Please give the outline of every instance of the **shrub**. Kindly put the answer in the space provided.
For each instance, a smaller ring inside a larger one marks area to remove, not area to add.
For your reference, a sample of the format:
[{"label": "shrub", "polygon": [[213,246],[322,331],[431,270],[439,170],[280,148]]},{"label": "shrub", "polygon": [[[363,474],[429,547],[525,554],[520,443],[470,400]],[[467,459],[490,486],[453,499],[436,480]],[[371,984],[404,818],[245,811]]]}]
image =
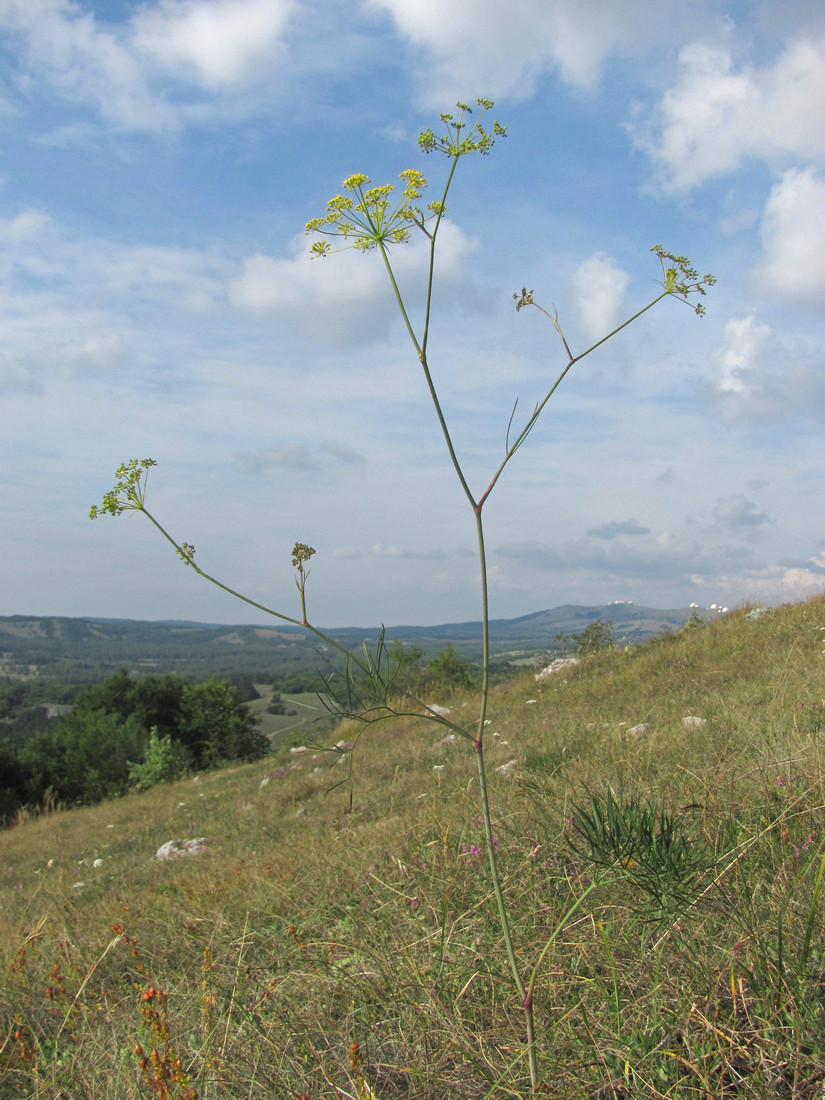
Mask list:
[{"label": "shrub", "polygon": [[129,780],[136,790],[141,791],[163,784],[173,782],[185,776],[191,768],[192,758],[185,746],[178,742],[173,741],[169,735],[159,735],[157,727],[153,727],[150,733],[149,743],[143,763],[129,763]]}]

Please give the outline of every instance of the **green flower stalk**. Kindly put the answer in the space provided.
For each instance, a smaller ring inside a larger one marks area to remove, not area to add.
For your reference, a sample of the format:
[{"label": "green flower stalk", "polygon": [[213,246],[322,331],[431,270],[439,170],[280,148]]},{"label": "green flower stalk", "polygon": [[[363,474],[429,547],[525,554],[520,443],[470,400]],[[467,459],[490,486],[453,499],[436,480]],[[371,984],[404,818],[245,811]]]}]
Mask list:
[{"label": "green flower stalk", "polygon": [[[476,494],[469,484],[453,441],[429,367],[428,350],[437,238],[447,207],[447,198],[460,157],[473,153],[488,154],[497,138],[506,136],[506,130],[497,121],[487,130],[480,120],[494,106],[491,100],[479,99],[480,115],[473,125],[469,125],[470,106],[458,103],[459,115],[444,114],[440,117],[445,130],[439,135],[428,129],[419,136],[418,145],[425,153],[442,152],[451,162],[440,199],[428,205],[426,215],[414,204],[428,182],[419,174],[401,173],[408,187],[390,214],[392,185],[363,191],[369,180],[365,175],[350,176],[343,187],[356,195],[357,202],[338,195],[328,203],[326,216],[308,221],[306,231],[338,239],[341,248],[352,247],[365,251],[377,248],[381,252],[394,294],[421,366],[455,473],[472,510],[476,530],[481,580],[482,624],[482,685],[475,728],[462,730],[475,750],[488,862],[501,930],[515,986],[523,1006],[527,1036],[527,1052],[532,1091],[536,1093],[539,1083],[533,1011],[533,991],[537,971],[547,949],[543,951],[528,983],[523,979],[511,933],[510,920],[497,866],[485,766],[483,737],[488,704],[490,663],[488,579],[482,513],[484,505],[506,467],[535,426],[550,398],[573,366],[664,298],[672,295],[685,301],[692,295],[705,295],[705,287],[716,281],[709,274],[700,280],[685,257],[671,254],[658,245],[652,249],[661,261],[663,276],[662,293],[610,333],[578,355],[573,354],[562,331],[557,312],[550,313],[533,300],[533,290],[514,295],[517,310],[533,304],[549,317],[562,341],[568,361],[543,399],[538,403],[520,431],[510,438],[516,407],[508,423],[505,457],[482,492]],[[393,272],[390,247],[408,242],[412,225],[425,233],[429,241],[430,253],[424,321],[419,333],[412,323]],[[326,256],[333,250],[327,240],[314,242],[310,249],[314,256]]]},{"label": "green flower stalk", "polygon": [[[440,425],[452,467],[472,513],[477,540],[481,582],[482,682],[476,715],[470,724],[459,723],[413,698],[410,709],[402,710],[392,697],[393,667],[381,633],[376,649],[357,657],[308,622],[305,590],[314,547],[296,542],[291,559],[300,601],[300,619],[262,606],[210,576],[196,563],[194,546],[176,542],[146,508],[146,482],[154,459],[133,460],[118,467],[115,488],[104,495],[102,505],[91,509],[92,518],[104,514],[118,515],[127,510],[143,512],[174,548],[185,564],[207,580],[250,605],[287,622],[306,628],[345,656],[345,672],[341,680],[331,676],[325,681],[338,715],[359,719],[363,728],[387,714],[415,714],[447,728],[463,737],[475,753],[487,859],[501,933],[516,992],[524,1013],[527,1059],[533,1095],[540,1087],[533,1007],[536,977],[552,942],[584,901],[593,884],[577,898],[540,952],[534,966],[523,970],[513,940],[510,919],[497,864],[485,763],[484,737],[490,682],[488,575],[482,509],[504,471],[533,430],[551,398],[572,367],[668,296],[689,303],[701,316],[704,306],[690,300],[702,296],[715,281],[712,275],[699,276],[684,256],[672,254],[658,244],[652,248],[662,269],[661,292],[611,332],[577,355],[571,350],[555,310],[551,312],[537,303],[525,287],[514,295],[517,311],[533,305],[551,321],[567,357],[552,385],[520,426],[515,424],[517,404],[513,407],[506,430],[504,458],[478,491],[470,485],[454,443],[429,366],[428,347],[433,307],[433,289],[439,232],[448,209],[447,198],[460,160],[473,153],[487,155],[507,130],[497,122],[486,122],[493,101],[478,99],[476,118],[468,104],[458,103],[456,113],[442,113],[438,132],[426,128],[418,137],[419,148],[426,154],[441,153],[448,158],[448,168],[438,198],[424,204],[428,181],[416,168],[400,173],[401,188],[391,183],[374,186],[367,174],[357,173],[344,180],[341,193],[329,200],[323,215],[306,222],[306,232],[317,236],[309,251],[319,259],[346,248],[380,253]],[[423,316],[419,325],[413,323],[391,265],[393,250],[407,243],[418,230],[428,241],[429,258]]]},{"label": "green flower stalk", "polygon": [[360,656],[355,655],[338,641],[309,622],[307,614],[306,587],[310,571],[306,565],[317,551],[301,541],[294,544],[291,560],[296,572],[295,581],[301,605],[301,617],[297,618],[254,600],[212,576],[195,561],[195,546],[185,541],[178,542],[149,510],[146,503],[148,471],[158,463],[153,459],[131,459],[117,468],[115,486],[103,495],[101,504],[92,506],[89,513],[91,520],[103,515],[118,516],[127,511],[141,512],[171,545],[179,558],[202,578],[233,597],[266,614],[293,625],[304,627],[343,658],[343,673],[337,672],[324,679],[327,695],[335,701],[331,709],[340,717],[359,720],[366,726],[385,717],[388,712],[396,715],[421,717],[466,737],[465,731],[445,715],[438,713],[413,695],[408,699],[413,709],[401,709],[392,702],[391,691],[399,660],[385,647],[383,629],[373,652],[365,648]]},{"label": "green flower stalk", "polygon": [[306,583],[310,571],[306,568],[306,564],[316,552],[314,548],[302,543],[295,543],[292,554],[292,564],[296,571],[296,586],[299,592],[302,615],[302,625],[307,626],[306,601],[305,591]]},{"label": "green flower stalk", "polygon": [[112,490],[105,493],[100,506],[92,505],[89,515],[92,520],[105,513],[116,517],[126,510],[144,511],[148,470],[158,464],[154,459],[148,458],[143,460],[134,459],[120,465],[114,474],[117,480]]}]

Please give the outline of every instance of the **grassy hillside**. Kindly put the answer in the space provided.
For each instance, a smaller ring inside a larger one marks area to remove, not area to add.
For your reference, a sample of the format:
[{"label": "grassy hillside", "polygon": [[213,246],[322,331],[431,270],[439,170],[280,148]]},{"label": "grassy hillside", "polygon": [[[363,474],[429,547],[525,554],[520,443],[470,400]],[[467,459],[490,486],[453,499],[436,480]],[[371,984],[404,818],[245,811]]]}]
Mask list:
[{"label": "grassy hillside", "polygon": [[[295,752],[89,809],[57,812],[0,834],[0,941],[3,953],[0,1097],[391,1098],[528,1097],[522,1014],[501,943],[485,866],[473,754],[457,741],[441,742],[415,721],[393,719],[369,729],[349,752]],[[494,692],[487,735],[495,831],[520,960],[529,970],[546,946],[533,992],[544,1098],[822,1098],[825,1079],[825,954],[823,752],[825,688],[825,599],[749,617],[744,612],[634,648],[597,654],[539,683],[531,673]],[[154,862],[152,855],[167,840],[203,837],[206,851],[172,862]],[[350,728],[333,732],[329,742],[356,739]],[[353,810],[345,785],[352,764]],[[458,697],[431,701],[462,707]]]}]

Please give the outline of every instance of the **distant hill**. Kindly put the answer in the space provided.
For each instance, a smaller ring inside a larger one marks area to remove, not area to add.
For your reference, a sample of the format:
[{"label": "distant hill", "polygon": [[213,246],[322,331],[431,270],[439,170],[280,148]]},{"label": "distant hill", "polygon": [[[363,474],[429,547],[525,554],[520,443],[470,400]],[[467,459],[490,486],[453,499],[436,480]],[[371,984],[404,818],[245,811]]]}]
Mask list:
[{"label": "distant hill", "polygon": [[[188,622],[52,617],[0,616],[0,675],[49,675],[73,682],[95,679],[120,666],[147,672],[175,671],[193,676],[252,674],[300,675],[320,663],[318,639],[297,627],[207,624]],[[611,604],[589,607],[568,605],[515,618],[494,620],[490,625],[491,646],[494,658],[521,660],[560,650],[559,635],[578,634],[595,620],[613,621],[616,641],[623,645],[637,643],[682,626],[691,617],[691,609],[658,610],[632,604]],[[427,657],[452,643],[465,659],[478,660],[481,654],[481,624],[476,621],[428,626],[398,626],[385,628],[386,641],[420,645]],[[377,641],[379,629],[352,628],[327,629],[326,634],[351,649]]]},{"label": "distant hill", "polygon": [[[490,636],[497,653],[509,646],[536,649],[557,647],[556,639],[558,634],[570,635],[579,633],[594,621],[613,621],[616,641],[625,644],[634,644],[674,629],[680,629],[691,616],[691,609],[658,610],[631,604],[610,604],[595,606],[567,605],[514,618],[493,620],[490,624]],[[435,639],[448,643],[477,641],[480,635],[481,625],[478,621],[429,627],[415,627],[403,626],[387,629],[387,636],[404,640]]]}]

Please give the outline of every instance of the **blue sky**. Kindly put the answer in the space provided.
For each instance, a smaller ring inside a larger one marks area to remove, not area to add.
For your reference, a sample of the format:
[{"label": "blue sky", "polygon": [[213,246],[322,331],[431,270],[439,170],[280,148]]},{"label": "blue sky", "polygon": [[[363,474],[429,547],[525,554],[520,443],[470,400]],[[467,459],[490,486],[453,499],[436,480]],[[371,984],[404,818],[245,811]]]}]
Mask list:
[{"label": "blue sky", "polygon": [[[418,152],[415,136],[457,101],[489,96],[509,134],[486,156],[461,160],[440,242],[430,362],[471,487],[480,494],[502,457],[510,409],[532,410],[565,363],[562,345],[538,310],[514,311],[513,292],[525,285],[558,316],[575,353],[656,296],[659,267],[648,249],[657,242],[717,276],[704,319],[670,299],[574,368],[485,506],[492,616],[506,618],[561,604],[627,600],[661,607],[797,600],[825,588],[825,8],[817,1],[667,4],[655,0],[274,0],[0,0],[0,509],[0,613],[240,621],[260,619],[184,567],[140,515],[87,519],[123,458],[154,457],[148,505],[176,538],[195,544],[200,565],[257,601],[297,614],[290,551],[297,540],[317,548],[309,583],[310,617],[320,625],[423,624],[480,616],[473,516],[454,479],[417,363],[376,256],[347,252],[313,261],[303,229],[354,171],[386,183],[411,166],[427,173],[435,197],[447,162]],[[418,324],[425,270],[423,238],[395,251],[398,276]]]}]

